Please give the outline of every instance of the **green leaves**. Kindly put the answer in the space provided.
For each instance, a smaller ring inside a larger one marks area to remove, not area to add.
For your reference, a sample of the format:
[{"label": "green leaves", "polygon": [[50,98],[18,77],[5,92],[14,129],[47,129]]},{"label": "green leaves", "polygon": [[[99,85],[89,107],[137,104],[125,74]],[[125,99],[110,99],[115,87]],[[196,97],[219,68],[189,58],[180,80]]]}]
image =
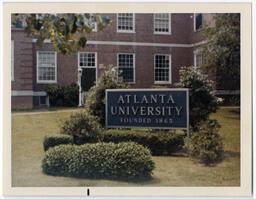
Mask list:
[{"label": "green leaves", "polygon": [[180,80],[179,81],[176,85],[178,87],[185,88],[189,88],[189,103],[190,113],[189,111],[190,124],[194,131],[198,131],[199,125],[201,121],[204,121],[208,119],[211,112],[216,112],[216,111],[218,107],[217,103],[217,99],[214,92],[213,82],[210,79],[209,81],[207,75],[202,74],[202,73],[193,66],[189,67],[181,67],[181,68],[179,72],[180,76]]},{"label": "green leaves", "polygon": [[56,51],[60,52],[63,54],[71,54],[76,52],[82,48],[86,47],[86,34],[91,33],[94,26],[97,26],[99,31],[102,31],[105,27],[111,23],[111,19],[107,17],[102,17],[97,14],[93,15],[85,13],[87,14],[33,14],[12,15],[12,24],[19,25],[25,17],[27,24],[25,31],[28,35],[37,36],[37,45],[42,46],[43,42],[47,39],[51,40],[52,44]]},{"label": "green leaves", "polygon": [[207,121],[200,123],[200,127],[198,132],[194,132],[192,135],[191,140],[190,150],[191,149],[190,153],[191,157],[199,159],[200,161],[206,165],[209,165],[217,162],[221,160],[222,159],[223,151],[223,142],[218,132],[220,127],[220,124],[215,120],[207,120]]},{"label": "green leaves", "polygon": [[119,144],[109,143],[102,143],[79,145],[81,146],[73,145],[59,145],[46,151],[44,159],[42,161],[42,166],[44,173],[53,175],[83,177],[100,178],[105,178],[127,180],[135,180],[149,178],[151,175],[155,165],[150,154],[150,151],[142,146],[131,142],[124,142]]},{"label": "green leaves", "polygon": [[[221,14],[219,13],[214,16],[215,22],[215,26],[205,26],[203,29],[204,37],[208,42],[203,48],[203,54],[204,60],[203,69],[210,70],[215,68],[217,79],[217,88],[226,89],[230,90],[233,89],[240,89],[240,13],[229,13]],[[225,82],[225,84],[222,83]]]}]

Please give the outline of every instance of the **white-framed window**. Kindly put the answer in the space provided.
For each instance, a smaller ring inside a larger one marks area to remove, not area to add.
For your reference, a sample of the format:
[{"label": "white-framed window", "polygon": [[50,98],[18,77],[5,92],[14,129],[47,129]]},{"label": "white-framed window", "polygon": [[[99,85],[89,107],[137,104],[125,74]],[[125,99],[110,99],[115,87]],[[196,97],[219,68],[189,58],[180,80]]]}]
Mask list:
[{"label": "white-framed window", "polygon": [[198,31],[202,26],[203,18],[202,13],[194,13],[194,31]]},{"label": "white-framed window", "polygon": [[14,81],[14,42],[15,41],[11,40],[11,80]]},{"label": "white-framed window", "polygon": [[133,83],[135,83],[135,54],[131,53],[118,53],[117,56],[118,75],[120,77],[122,77],[124,82]]},{"label": "white-framed window", "polygon": [[57,55],[56,51],[37,51],[37,83],[57,83]]},{"label": "white-framed window", "polygon": [[133,13],[118,13],[117,16],[117,32],[134,33],[135,33],[135,14]]},{"label": "white-framed window", "polygon": [[95,52],[79,52],[79,67],[84,68],[96,68],[97,62],[97,53]]},{"label": "white-framed window", "polygon": [[194,51],[194,65],[196,69],[200,69],[200,68],[203,63],[203,58],[202,51],[199,49],[198,49]]},{"label": "white-framed window", "polygon": [[154,14],[154,33],[157,34],[171,34],[171,14],[167,13],[156,13],[158,14]]},{"label": "white-framed window", "polygon": [[163,54],[156,54],[154,58],[154,80],[156,84],[171,84],[171,55]]}]

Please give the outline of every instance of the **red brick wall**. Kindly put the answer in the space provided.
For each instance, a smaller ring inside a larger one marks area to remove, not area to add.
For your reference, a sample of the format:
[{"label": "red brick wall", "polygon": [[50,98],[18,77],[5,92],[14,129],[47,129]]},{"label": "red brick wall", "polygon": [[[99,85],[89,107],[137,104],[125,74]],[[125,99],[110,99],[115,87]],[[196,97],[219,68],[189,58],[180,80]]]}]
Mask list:
[{"label": "red brick wall", "polygon": [[14,81],[12,81],[12,90],[33,90],[33,70],[32,72],[33,64],[33,58],[32,53],[33,55],[33,50],[31,40],[31,38],[29,38],[24,34],[23,30],[14,30],[16,31],[12,31],[12,35],[11,36],[12,40],[14,40]]},{"label": "red brick wall", "polygon": [[12,97],[11,102],[11,108],[14,109],[32,109],[33,107],[33,97],[31,96],[14,96],[16,97]]},{"label": "red brick wall", "polygon": [[[154,54],[167,54],[171,55],[172,84],[167,86],[173,87],[174,83],[179,80],[179,76],[178,72],[181,66],[189,66],[194,64],[194,57],[193,50],[196,48],[172,47],[132,46],[114,45],[90,45],[88,44],[85,49],[80,50],[87,52],[97,52],[98,58],[97,63],[105,66],[111,64],[117,66],[117,53],[135,53],[135,70],[136,84],[131,86],[138,88],[149,88],[154,86]],[[177,44],[191,44],[202,41],[203,37],[201,31],[194,32],[194,24],[193,13],[183,14],[171,14],[171,34],[167,35],[160,35],[154,34],[153,14],[140,14],[135,14],[136,24],[135,33],[118,33],[116,23],[106,28],[101,32],[95,32],[86,35],[88,40],[103,41],[141,42],[150,43]],[[23,90],[44,91],[46,84],[37,83],[37,73],[36,52],[39,50],[53,50],[51,44],[45,43],[41,48],[32,43],[32,38],[28,38],[23,32],[23,30],[12,30],[12,38],[14,41],[15,58],[14,74],[16,79],[12,83],[12,90]],[[62,85],[67,85],[73,82],[77,82],[77,74],[78,60],[77,55],[62,55],[57,53],[57,84]],[[13,108],[21,107],[33,107],[33,97],[12,97]],[[211,19],[209,15],[203,15],[203,20],[208,21]],[[102,14],[110,16],[116,22],[116,14]],[[102,70],[98,69],[98,76]],[[34,99],[34,106],[36,104]]]}]

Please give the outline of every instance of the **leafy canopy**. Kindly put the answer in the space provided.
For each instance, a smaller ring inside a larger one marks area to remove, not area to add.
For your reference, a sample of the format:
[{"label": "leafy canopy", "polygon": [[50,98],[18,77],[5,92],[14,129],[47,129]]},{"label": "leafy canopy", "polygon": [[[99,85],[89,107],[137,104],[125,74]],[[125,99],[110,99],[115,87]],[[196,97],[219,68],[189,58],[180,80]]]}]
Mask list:
[{"label": "leafy canopy", "polygon": [[240,86],[240,13],[229,13],[221,14],[219,13],[214,16],[215,21],[215,25],[213,26],[206,25],[203,29],[203,33],[207,44],[203,48],[203,53],[204,61],[203,68],[208,69],[215,69],[217,73],[217,82],[223,82],[225,79],[225,84],[229,81],[228,85],[221,85],[231,89],[238,89]]},{"label": "leafy canopy", "polygon": [[87,13],[85,14],[23,14],[16,14],[12,16],[12,24],[19,25],[22,20],[26,20],[26,24],[25,31],[28,35],[33,35],[37,37],[36,45],[41,46],[46,39],[51,40],[53,47],[59,52],[63,54],[69,54],[74,53],[81,49],[85,47],[87,40],[85,34],[88,34],[92,32],[94,26],[96,25],[99,31],[103,30],[106,26],[112,22],[110,18],[106,17],[102,17],[98,14],[92,15]]}]

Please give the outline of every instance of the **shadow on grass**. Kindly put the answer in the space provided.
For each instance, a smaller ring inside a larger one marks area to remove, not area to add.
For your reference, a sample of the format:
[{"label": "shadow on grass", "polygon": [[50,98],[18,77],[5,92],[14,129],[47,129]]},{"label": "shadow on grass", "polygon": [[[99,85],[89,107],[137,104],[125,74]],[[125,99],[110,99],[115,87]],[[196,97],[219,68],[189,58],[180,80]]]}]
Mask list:
[{"label": "shadow on grass", "polygon": [[230,160],[228,159],[232,158],[240,157],[240,152],[226,151],[224,151],[223,156],[223,160]]},{"label": "shadow on grass", "polygon": [[229,110],[229,112],[235,114],[240,115],[240,108],[236,109]]},{"label": "shadow on grass", "polygon": [[51,176],[62,177],[67,177],[77,179],[97,180],[109,180],[119,182],[136,183],[150,184],[152,183],[159,182],[160,180],[153,177],[154,176],[140,177],[124,177],[120,176],[120,177],[96,176],[91,175],[87,176],[77,175],[64,175],[48,174],[44,172],[43,173],[43,174]]}]

